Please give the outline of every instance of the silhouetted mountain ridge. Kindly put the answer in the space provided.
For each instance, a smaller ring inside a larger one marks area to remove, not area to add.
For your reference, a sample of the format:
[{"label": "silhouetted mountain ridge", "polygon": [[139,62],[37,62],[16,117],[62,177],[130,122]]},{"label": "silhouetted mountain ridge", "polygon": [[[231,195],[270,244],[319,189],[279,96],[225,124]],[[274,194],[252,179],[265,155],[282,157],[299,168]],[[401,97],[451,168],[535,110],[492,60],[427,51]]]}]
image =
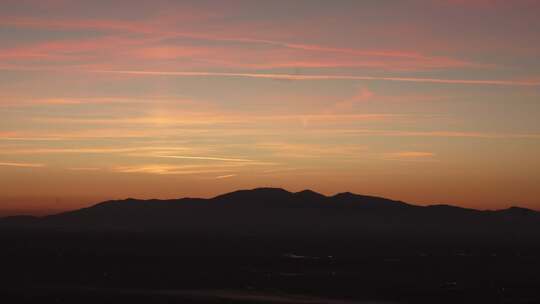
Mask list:
[{"label": "silhouetted mountain ridge", "polygon": [[375,234],[438,234],[466,234],[515,235],[532,234],[540,232],[540,213],[529,209],[517,207],[493,211],[483,211],[446,205],[419,206],[380,197],[361,195],[346,192],[328,196],[309,190],[293,192],[278,188],[257,188],[250,190],[239,190],[214,197],[209,199],[189,198],[166,200],[141,200],[133,198],[103,202],[90,207],[39,218],[27,217],[12,217],[0,220],[0,224],[5,227],[46,228],[68,230],[112,230],[200,232],[243,234],[317,234],[340,235]]}]

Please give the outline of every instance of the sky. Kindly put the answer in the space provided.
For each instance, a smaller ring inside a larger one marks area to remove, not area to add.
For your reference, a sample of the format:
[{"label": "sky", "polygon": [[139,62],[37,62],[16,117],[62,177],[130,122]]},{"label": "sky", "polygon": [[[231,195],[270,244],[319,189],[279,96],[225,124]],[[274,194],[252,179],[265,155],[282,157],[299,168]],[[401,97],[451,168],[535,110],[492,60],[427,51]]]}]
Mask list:
[{"label": "sky", "polygon": [[345,191],[387,197],[424,205],[442,203],[482,209],[498,209],[517,205],[540,210],[540,0],[487,0],[321,1],[317,0],[229,1],[136,1],[0,0],[0,214],[45,214],[83,207],[106,199],[145,198],[211,197],[228,191],[265,186],[282,187],[291,191],[310,189],[329,195]]}]

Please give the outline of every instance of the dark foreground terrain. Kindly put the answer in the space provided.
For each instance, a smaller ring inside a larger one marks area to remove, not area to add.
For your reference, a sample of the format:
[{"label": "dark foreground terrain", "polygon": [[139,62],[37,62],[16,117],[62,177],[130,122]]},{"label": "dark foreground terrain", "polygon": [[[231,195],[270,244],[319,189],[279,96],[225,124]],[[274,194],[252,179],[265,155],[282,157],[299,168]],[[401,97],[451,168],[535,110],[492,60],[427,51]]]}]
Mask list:
[{"label": "dark foreground terrain", "polygon": [[493,212],[483,212],[446,206],[420,207],[378,198],[349,195],[343,201],[329,199],[309,193],[297,194],[266,189],[237,193],[216,201],[228,207],[206,207],[203,199],[202,208],[182,205],[182,201],[129,201],[103,203],[91,208],[46,218],[10,218],[0,221],[0,293],[1,303],[361,303],[540,303],[540,234],[536,212],[517,208]]}]

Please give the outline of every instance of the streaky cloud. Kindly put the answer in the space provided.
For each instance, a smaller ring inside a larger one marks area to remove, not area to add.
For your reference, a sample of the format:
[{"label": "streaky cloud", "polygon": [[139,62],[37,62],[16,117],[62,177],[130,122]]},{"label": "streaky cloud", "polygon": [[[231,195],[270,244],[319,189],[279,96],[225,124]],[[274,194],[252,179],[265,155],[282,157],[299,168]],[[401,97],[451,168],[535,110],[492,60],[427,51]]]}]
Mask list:
[{"label": "streaky cloud", "polygon": [[254,160],[238,158],[229,158],[217,157],[197,156],[193,156],[173,155],[159,155],[155,157],[166,158],[184,159],[197,160],[211,160],[215,161],[236,162],[254,162]]},{"label": "streaky cloud", "polygon": [[[427,137],[470,138],[497,139],[540,139],[540,134],[530,133],[491,133],[460,131],[411,131],[389,130],[352,129],[341,130],[332,130],[330,132],[337,133],[372,136],[402,137]],[[319,132],[325,132],[325,130],[315,130]]]},{"label": "streaky cloud", "polygon": [[31,163],[13,162],[0,162],[0,166],[13,167],[32,168],[36,168],[45,167],[45,164],[37,163]]},{"label": "streaky cloud", "polygon": [[225,179],[237,176],[236,174],[230,174],[226,175],[216,176],[215,179]]},{"label": "streaky cloud", "polygon": [[188,165],[138,165],[136,166],[122,166],[113,168],[112,171],[118,173],[143,173],[147,174],[168,175],[186,175],[209,174],[222,174],[226,173],[231,172],[231,168],[223,167]]},{"label": "streaky cloud", "polygon": [[93,167],[70,167],[72,168],[67,168],[67,170],[76,171],[99,171],[100,169],[101,168]]},{"label": "streaky cloud", "polygon": [[122,74],[148,76],[167,76],[190,77],[223,77],[246,78],[272,79],[279,80],[355,80],[378,81],[406,82],[425,83],[448,84],[477,85],[515,86],[540,86],[540,81],[514,80],[498,80],[492,79],[482,80],[460,79],[427,78],[405,77],[389,77],[369,76],[347,75],[298,74],[251,73],[218,72],[176,71],[155,71],[133,70],[93,70],[88,72]]},{"label": "streaky cloud", "polygon": [[400,151],[398,152],[384,153],[383,155],[383,159],[387,160],[402,161],[438,161],[434,158],[435,154],[431,152],[415,151]]}]

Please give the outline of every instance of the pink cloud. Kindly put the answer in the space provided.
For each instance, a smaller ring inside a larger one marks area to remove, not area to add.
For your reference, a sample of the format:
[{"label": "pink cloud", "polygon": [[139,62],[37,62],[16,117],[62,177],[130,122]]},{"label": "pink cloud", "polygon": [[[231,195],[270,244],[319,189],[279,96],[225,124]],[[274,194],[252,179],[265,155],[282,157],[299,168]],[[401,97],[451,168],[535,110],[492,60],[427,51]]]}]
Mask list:
[{"label": "pink cloud", "polygon": [[339,102],[335,104],[334,109],[335,110],[340,112],[343,111],[349,111],[353,110],[353,109],[356,104],[365,102],[371,100],[375,95],[375,93],[370,90],[366,87],[365,86],[361,86],[356,94],[350,98]]},{"label": "pink cloud", "polygon": [[[138,58],[153,60],[149,64],[165,64],[163,61],[185,58],[193,61],[193,66],[219,67],[259,69],[286,68],[337,68],[350,67],[389,70],[421,70],[455,68],[468,68],[491,67],[488,65],[475,63],[465,60],[442,56],[432,56],[410,51],[343,48],[303,43],[297,43],[261,38],[253,38],[248,26],[236,28],[234,33],[219,33],[212,30],[195,29],[182,32],[168,26],[166,21],[157,22],[153,21],[84,20],[59,20],[28,18],[4,18],[0,23],[6,26],[57,29],[84,30],[101,30],[107,33],[105,37],[67,41],[52,41],[8,49],[0,50],[0,57],[16,60],[38,58],[42,61],[47,59],[59,64],[70,59],[77,59],[87,61],[109,62],[110,68],[118,68],[120,64],[126,67],[133,66],[139,63]],[[202,46],[176,45],[163,42],[172,38],[187,38],[223,43]],[[263,48],[244,48],[245,43],[266,46]],[[229,45],[230,41],[238,44]],[[187,66],[184,61],[181,66]]]}]

